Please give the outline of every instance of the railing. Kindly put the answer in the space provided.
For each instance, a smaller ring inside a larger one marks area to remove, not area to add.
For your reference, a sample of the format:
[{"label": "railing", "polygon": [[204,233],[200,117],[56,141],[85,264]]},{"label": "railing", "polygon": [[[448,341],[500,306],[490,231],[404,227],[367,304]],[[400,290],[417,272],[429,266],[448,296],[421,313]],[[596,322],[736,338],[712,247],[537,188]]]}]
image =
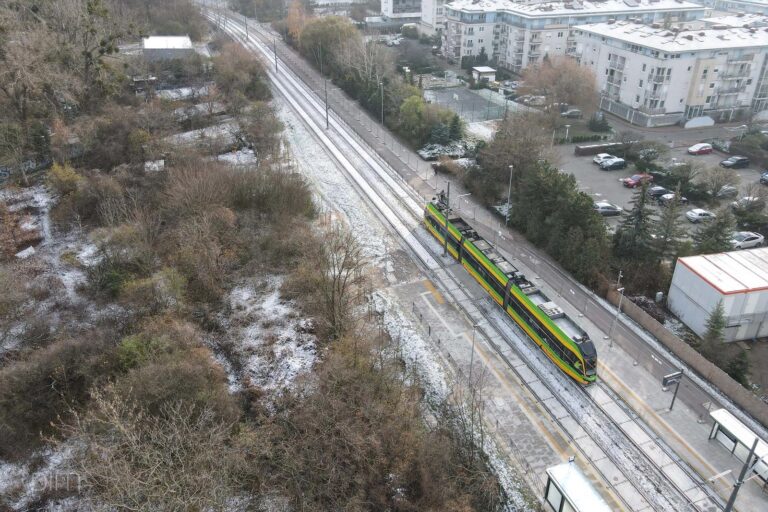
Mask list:
[{"label": "railing", "polygon": [[717,93],[721,95],[730,94],[737,94],[746,91],[746,85],[740,85],[742,86],[730,87],[722,87],[717,89]]},{"label": "railing", "polygon": [[619,86],[621,85],[622,81],[621,82],[621,77],[615,77],[617,76],[611,77],[610,75],[607,79],[607,83],[612,85]]},{"label": "railing", "polygon": [[625,63],[621,63],[617,61],[610,60],[609,63],[609,68],[615,69],[618,70],[623,71],[625,67]]},{"label": "railing", "polygon": [[727,57],[726,61],[729,63],[736,62],[750,62],[754,60],[754,54],[746,54],[748,55],[735,56],[731,56]]},{"label": "railing", "polygon": [[670,78],[669,76],[665,75],[651,75],[649,76],[649,80],[653,83],[662,83],[669,82]]},{"label": "railing", "polygon": [[663,108],[652,108],[641,105],[636,109],[646,114],[650,115],[654,115],[665,114],[666,110]]},{"label": "railing", "polygon": [[646,98],[651,99],[659,99],[663,97],[665,95],[660,91],[656,91],[654,92],[647,92],[646,94]]},{"label": "railing", "polygon": [[748,78],[751,74],[751,69],[740,71],[733,71],[721,74],[720,73],[720,78],[725,80],[734,79]]}]

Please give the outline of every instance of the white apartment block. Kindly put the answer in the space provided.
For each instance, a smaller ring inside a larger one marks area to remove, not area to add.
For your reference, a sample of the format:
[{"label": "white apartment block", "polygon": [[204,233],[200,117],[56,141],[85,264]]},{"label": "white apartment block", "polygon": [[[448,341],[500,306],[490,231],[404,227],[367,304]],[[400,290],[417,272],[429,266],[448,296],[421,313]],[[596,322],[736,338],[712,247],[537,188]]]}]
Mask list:
[{"label": "white apartment block", "polygon": [[445,0],[422,0],[421,5],[421,28],[423,32],[431,35],[443,30],[445,25]]},{"label": "white apartment block", "polygon": [[421,16],[421,0],[381,0],[381,12],[384,17],[395,20],[410,21],[418,21]]},{"label": "white apartment block", "polygon": [[590,67],[595,73],[601,96],[601,108],[640,126],[657,126],[670,125],[697,117],[708,116],[718,121],[735,121],[768,108],[768,31],[764,28],[729,28],[725,27],[690,30],[668,29],[625,21],[575,26],[576,44],[574,55],[582,65]]},{"label": "white apartment block", "polygon": [[710,9],[686,0],[614,0],[592,1],[574,0],[555,2],[514,2],[510,0],[455,0],[445,5],[446,28],[443,32],[443,54],[458,61],[465,56],[477,56],[483,48],[492,64],[516,72],[530,65],[539,63],[544,56],[572,54],[577,46],[572,28],[577,25],[632,19],[647,23],[659,23],[672,24],[703,18]]},{"label": "white apartment block", "polygon": [[768,0],[697,0],[701,3],[718,11],[722,11],[738,13],[751,13],[768,15]]}]

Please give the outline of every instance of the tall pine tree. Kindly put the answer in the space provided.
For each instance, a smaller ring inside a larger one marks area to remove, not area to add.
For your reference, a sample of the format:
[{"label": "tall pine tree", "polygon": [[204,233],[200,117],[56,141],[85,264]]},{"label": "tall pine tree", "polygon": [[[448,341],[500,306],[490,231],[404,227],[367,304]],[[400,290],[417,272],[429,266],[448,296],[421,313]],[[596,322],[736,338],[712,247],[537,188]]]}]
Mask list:
[{"label": "tall pine tree", "polygon": [[648,204],[647,185],[643,184],[641,188],[637,188],[632,201],[633,207],[630,213],[624,220],[615,234],[613,241],[613,251],[616,258],[638,261],[646,261],[653,258],[652,241],[652,227],[653,223],[652,212]]},{"label": "tall pine tree", "polygon": [[654,251],[659,259],[674,258],[677,254],[679,243],[685,231],[681,225],[681,216],[682,204],[680,200],[679,190],[675,193],[675,197],[662,208],[658,219],[654,221],[652,230]]},{"label": "tall pine tree", "polygon": [[735,225],[734,217],[730,211],[726,210],[719,211],[717,217],[700,228],[694,235],[694,242],[697,254],[709,254],[723,252],[731,249],[730,239],[731,239]]}]

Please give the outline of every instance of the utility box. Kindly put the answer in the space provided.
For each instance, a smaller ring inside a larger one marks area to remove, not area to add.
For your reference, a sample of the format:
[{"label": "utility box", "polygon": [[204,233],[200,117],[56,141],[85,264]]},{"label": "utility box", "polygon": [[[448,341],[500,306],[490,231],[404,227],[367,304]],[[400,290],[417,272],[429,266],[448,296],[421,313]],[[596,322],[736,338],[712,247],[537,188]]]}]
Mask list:
[{"label": "utility box", "polygon": [[748,250],[678,258],[668,295],[668,307],[683,323],[700,336],[705,335],[707,320],[719,301],[723,302],[726,324],[724,332],[724,341],[729,342],[759,338],[768,336],[768,247]]}]

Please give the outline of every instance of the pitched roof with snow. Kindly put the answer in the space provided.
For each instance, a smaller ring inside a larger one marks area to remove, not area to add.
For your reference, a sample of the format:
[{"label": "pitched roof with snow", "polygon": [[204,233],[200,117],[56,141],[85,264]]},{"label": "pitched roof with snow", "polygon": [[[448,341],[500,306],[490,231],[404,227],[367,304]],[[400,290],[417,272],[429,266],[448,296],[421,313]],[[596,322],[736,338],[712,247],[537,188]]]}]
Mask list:
[{"label": "pitched roof with snow", "polygon": [[747,250],[679,258],[678,263],[686,267],[724,295],[764,290],[768,290],[768,248],[758,248]]}]

